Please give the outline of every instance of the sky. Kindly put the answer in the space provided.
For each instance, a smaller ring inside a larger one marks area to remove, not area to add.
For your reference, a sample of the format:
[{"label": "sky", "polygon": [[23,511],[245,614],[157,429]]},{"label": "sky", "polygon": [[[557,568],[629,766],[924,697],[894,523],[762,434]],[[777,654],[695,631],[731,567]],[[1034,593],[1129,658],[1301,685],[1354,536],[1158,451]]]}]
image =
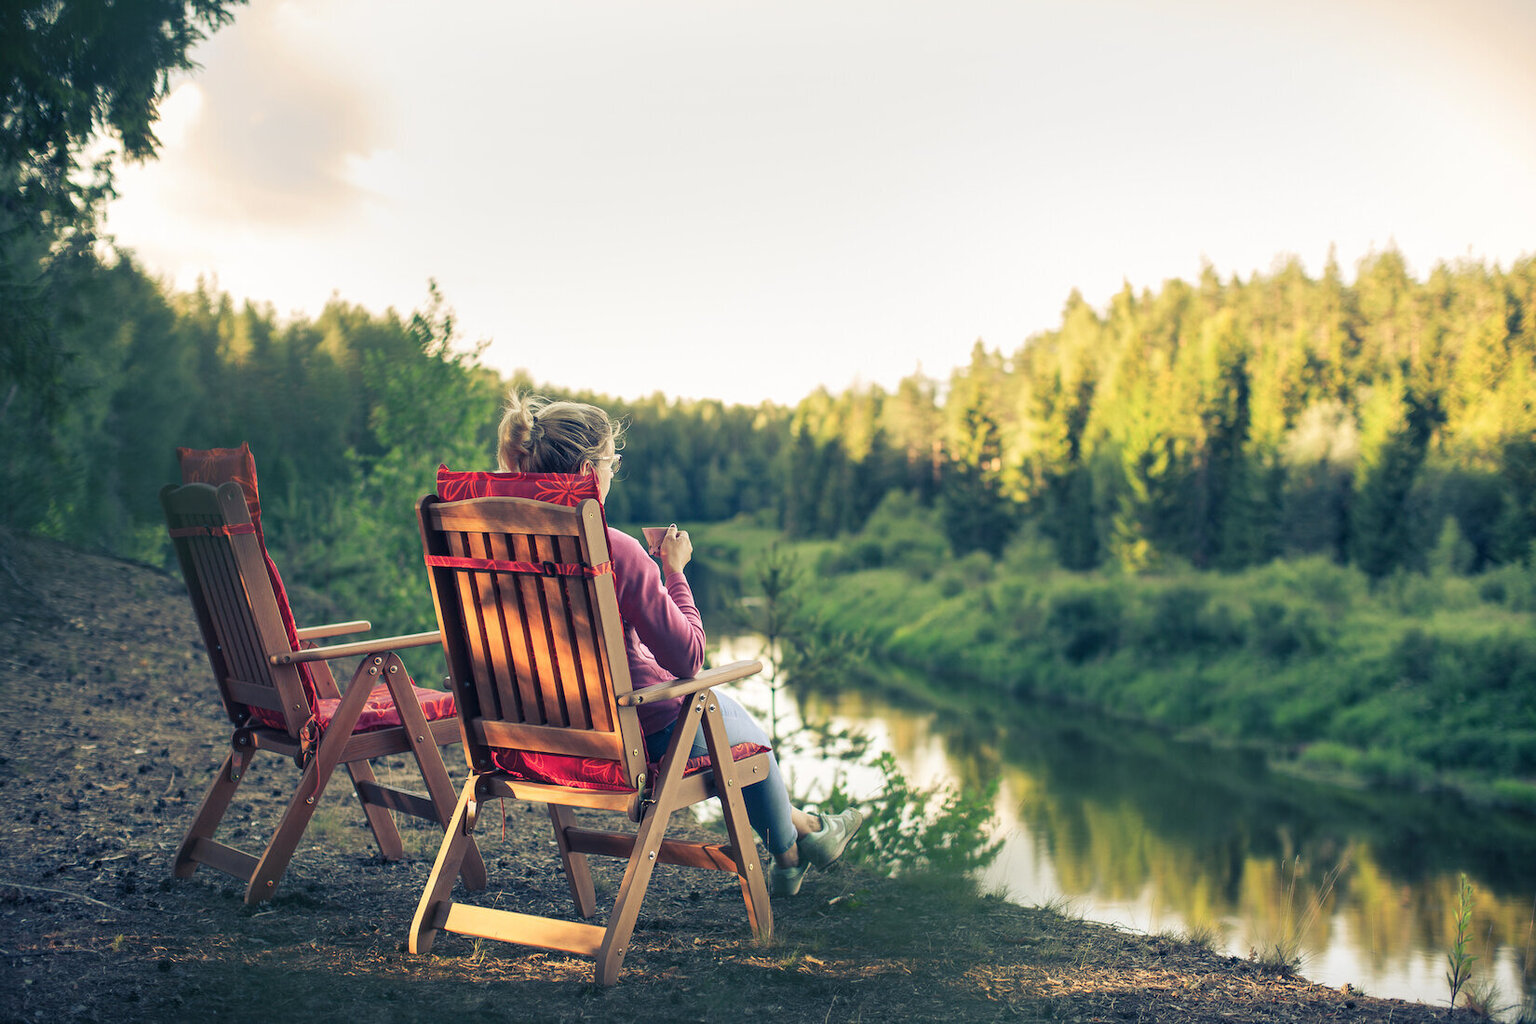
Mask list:
[{"label": "sky", "polygon": [[1247,278],[1293,256],[1316,276],[1332,252],[1349,278],[1362,258],[1395,245],[1420,280],[1439,263],[1467,259],[1505,266],[1536,251],[1536,6],[1528,0],[772,0],[411,0],[254,0],[192,54],[202,69],[177,79],[161,110],[159,159],[122,168],[105,228],[152,273],[183,290],[199,281],[293,317],[314,317],[332,297],[376,311],[421,309],[435,280],[468,347],[485,341],[484,363],[552,385],[634,399],[645,395],[793,403],[818,387],[893,386],[917,370],[944,380],[978,342],[1007,354],[1055,326],[1073,288],[1101,309],[1126,284],[1139,291],[1214,270]]}]

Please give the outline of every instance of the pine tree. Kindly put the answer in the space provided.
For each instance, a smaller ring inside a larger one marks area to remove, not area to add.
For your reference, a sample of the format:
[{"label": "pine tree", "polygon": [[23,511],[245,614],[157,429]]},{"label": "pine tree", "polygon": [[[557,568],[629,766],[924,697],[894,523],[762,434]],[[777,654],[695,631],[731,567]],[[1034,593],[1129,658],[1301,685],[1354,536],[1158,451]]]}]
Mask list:
[{"label": "pine tree", "polygon": [[945,528],[956,556],[981,549],[994,556],[999,555],[1019,522],[1014,504],[1002,494],[1002,455],[998,424],[978,400],[966,409],[956,447],[945,467],[941,497]]}]

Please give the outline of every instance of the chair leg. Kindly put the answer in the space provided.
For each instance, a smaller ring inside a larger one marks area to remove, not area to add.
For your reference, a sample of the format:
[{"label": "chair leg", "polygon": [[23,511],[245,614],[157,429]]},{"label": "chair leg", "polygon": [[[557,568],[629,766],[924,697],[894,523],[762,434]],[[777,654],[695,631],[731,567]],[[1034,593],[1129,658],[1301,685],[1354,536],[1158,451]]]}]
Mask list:
[{"label": "chair leg", "polygon": [[611,985],[617,980],[671,814],[674,808],[676,782],[681,778],[703,711],[702,694],[692,694],[684,699],[670,742],[652,789],[654,800],[647,804],[639,825],[624,876],[601,944],[596,954],[596,982],[603,986]]},{"label": "chair leg", "polygon": [[711,691],[709,695],[703,726],[707,746],[713,761],[717,791],[736,860],[737,870],[752,930],[761,941],[771,938],[773,930],[772,910],[753,832],[747,817],[735,763],[718,703]]},{"label": "chair leg", "polygon": [[389,861],[400,860],[404,854],[403,841],[391,814],[387,808],[371,803],[363,797],[359,784],[364,783],[377,784],[377,779],[369,762],[364,760],[348,763],[346,767],[382,858]]},{"label": "chair leg", "polygon": [[183,878],[190,877],[196,870],[199,862],[193,858],[193,850],[198,840],[206,839],[211,840],[249,768],[255,752],[250,746],[232,746],[231,751],[220,767],[201,804],[197,813],[176,854],[173,870],[174,877]]},{"label": "chair leg", "polygon": [[649,806],[641,821],[632,852],[600,947],[596,955],[596,980],[599,985],[608,986],[616,982],[656,863],[656,859],[671,813],[670,809],[654,804]]},{"label": "chair leg", "polygon": [[[369,761],[348,762],[346,766],[382,859],[387,861],[398,860],[404,856],[403,842],[389,809],[369,802],[357,787],[359,782],[378,783]],[[381,658],[376,655],[364,658],[349,681],[348,688],[328,730],[327,735],[350,736],[362,708],[359,704],[358,715],[344,715],[349,708],[345,697],[350,695],[355,703],[359,694],[371,693],[372,686],[381,675],[387,680]],[[329,690],[338,692],[332,679]]]},{"label": "chair leg", "polygon": [[259,860],[255,871],[250,879],[244,899],[247,904],[253,905],[269,898],[274,894],[276,885],[285,872],[299,841],[313,816],[324,788],[324,781],[331,773],[328,767],[322,779],[318,770],[318,757],[303,772],[297,788]]},{"label": "chair leg", "polygon": [[584,853],[574,852],[570,849],[565,830],[575,825],[574,815],[570,808],[553,804],[548,806],[564,868],[579,916],[590,919],[596,912],[595,891],[587,858]]},{"label": "chair leg", "polygon": [[467,852],[474,848],[470,818],[471,809],[474,805],[476,779],[472,775],[466,782],[447,824],[446,832],[413,919],[408,936],[408,948],[411,953],[424,954],[430,952],[443,916],[452,904],[450,896]]},{"label": "chair leg", "polygon": [[[404,729],[411,744],[411,750],[436,811],[439,825],[447,831],[455,800],[455,789],[442,758],[441,751],[414,693],[414,684],[398,654],[391,653],[384,661],[382,673],[393,698]],[[462,868],[466,888],[475,891],[485,889],[487,882],[487,871],[477,845],[471,837]]]},{"label": "chair leg", "polygon": [[371,692],[371,684],[362,678],[365,668],[376,659],[365,659],[365,664],[354,677],[314,755],[303,772],[295,792],[253,874],[244,900],[249,905],[263,901],[272,895],[316,809],[330,779],[341,761],[341,756]]}]

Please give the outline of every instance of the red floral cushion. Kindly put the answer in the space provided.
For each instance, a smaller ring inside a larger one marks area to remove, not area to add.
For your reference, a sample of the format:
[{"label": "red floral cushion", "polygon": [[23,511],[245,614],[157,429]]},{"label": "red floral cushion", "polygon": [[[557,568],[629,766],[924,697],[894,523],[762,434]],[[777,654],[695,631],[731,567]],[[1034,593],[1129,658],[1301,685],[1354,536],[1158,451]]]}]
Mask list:
[{"label": "red floral cushion", "polygon": [[522,473],[453,471],[440,464],[437,477],[438,496],[446,502],[491,496],[528,498],[573,507],[588,498],[599,499],[597,479],[594,474]]},{"label": "red floral cushion", "polygon": [[[260,504],[254,459],[246,442],[238,448],[218,448],[203,450],[181,447],[176,449],[184,484],[207,483],[216,486],[232,481],[238,483],[244,493],[250,518],[254,526],[289,644],[294,650],[299,649],[296,624],[280,574],[266,549],[260,518]],[[260,724],[286,731],[287,725],[280,712],[263,708],[251,707],[252,717]],[[312,711],[316,707],[317,693],[309,665],[301,663],[297,666],[308,705]]]},{"label": "red floral cushion", "polygon": [[[401,722],[397,707],[386,685],[381,683],[374,686],[353,730],[354,734],[398,726]],[[413,687],[418,701],[427,720],[434,721],[453,717],[456,713],[455,699],[451,693],[418,687]],[[341,702],[338,698],[320,698],[315,706],[314,717],[322,732],[328,728]]]},{"label": "red floral cushion", "polygon": [[181,447],[176,450],[184,484],[199,482],[216,486],[232,481],[240,485],[246,499],[250,520],[256,527],[258,539],[264,540],[261,531],[261,515],[254,459],[246,442],[238,448],[218,448],[203,450]]},{"label": "red floral cushion", "polygon": [[[560,754],[499,749],[492,749],[492,761],[501,769],[517,779],[530,782],[555,784],[582,789],[625,792],[632,790],[624,778],[621,764],[617,761]],[[737,761],[771,749],[759,744],[744,742],[732,746],[732,759]],[[691,757],[686,763],[685,774],[693,774],[712,766],[708,754]],[[651,763],[649,771],[653,779],[659,771],[659,764]]]}]

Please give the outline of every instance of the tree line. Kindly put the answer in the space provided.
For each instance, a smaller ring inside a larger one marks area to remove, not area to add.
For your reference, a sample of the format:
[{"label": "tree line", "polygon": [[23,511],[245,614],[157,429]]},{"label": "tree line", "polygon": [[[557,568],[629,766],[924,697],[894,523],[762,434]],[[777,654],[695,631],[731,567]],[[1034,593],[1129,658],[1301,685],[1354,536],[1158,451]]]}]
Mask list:
[{"label": "tree line", "polygon": [[365,552],[411,548],[408,504],[431,486],[434,467],[491,468],[500,400],[511,386],[600,403],[627,424],[626,461],[608,511],[613,522],[716,521],[747,514],[800,538],[854,532],[892,490],[937,507],[954,551],[998,550],[1018,528],[1038,530],[1067,568],[1149,569],[1176,559],[1199,568],[1235,569],[1291,554],[1323,553],[1378,578],[1400,568],[1421,568],[1436,546],[1450,545],[1466,572],[1529,556],[1536,523],[1536,264],[1527,258],[1506,271],[1477,264],[1443,265],[1416,282],[1394,250],[1365,259],[1351,285],[1331,266],[1314,280],[1294,260],[1246,280],[1167,281],[1158,292],[1123,290],[1098,310],[1073,293],[1058,327],[1029,339],[1009,357],[978,343],[969,362],[941,381],[914,373],[893,389],[815,390],[793,407],[668,399],[623,400],[505,378],[482,364],[483,348],[464,345],[435,286],[411,315],[370,312],[335,299],[316,317],[279,318],[270,307],[237,303],[205,286],[179,293],[148,277],[129,254],[101,254],[99,249],[62,255],[51,270],[52,340],[59,363],[51,391],[8,380],[0,420],[6,524],[145,559],[161,551],[156,489],[175,476],[173,447],[250,443],[257,455],[271,532],[290,562],[322,569],[316,584],[354,570]]},{"label": "tree line", "polygon": [[997,552],[1020,527],[1038,530],[1067,568],[1141,571],[1177,562],[1208,569],[1237,569],[1285,556],[1321,553],[1379,579],[1399,569],[1421,570],[1436,546],[1450,546],[1463,572],[1530,557],[1536,522],[1536,262],[1527,256],[1506,270],[1474,262],[1438,265],[1419,282],[1395,249],[1364,258],[1349,284],[1333,259],[1316,279],[1292,258],[1247,279],[1222,279],[1208,266],[1194,284],[1172,279],[1156,291],[1125,288],[1097,309],[1075,292],[1067,299],[1059,326],[1030,338],[1009,356],[976,343],[970,362],[942,382],[911,376],[891,395],[874,388],[834,397],[819,392],[799,404],[792,419],[800,478],[786,480],[782,522],[792,533],[820,536],[855,527],[881,493],[903,487],[939,504],[953,549]]}]

